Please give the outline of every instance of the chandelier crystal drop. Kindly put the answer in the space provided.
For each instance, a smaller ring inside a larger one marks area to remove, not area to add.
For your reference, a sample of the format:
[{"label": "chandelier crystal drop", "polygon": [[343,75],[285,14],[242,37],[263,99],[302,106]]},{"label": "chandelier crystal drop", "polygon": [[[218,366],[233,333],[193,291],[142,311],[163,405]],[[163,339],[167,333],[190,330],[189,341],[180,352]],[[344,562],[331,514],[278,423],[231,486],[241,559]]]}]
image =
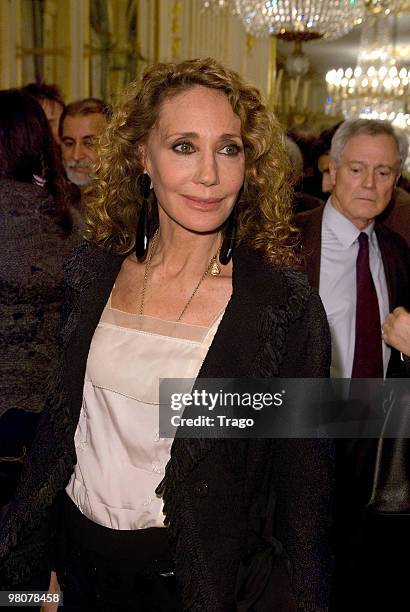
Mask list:
[{"label": "chandelier crystal drop", "polygon": [[214,10],[231,9],[241,20],[247,32],[255,36],[261,36],[274,35],[285,40],[293,41],[295,40],[306,41],[318,39],[335,39],[343,36],[363,20],[364,8],[364,0],[204,0],[203,6]]}]

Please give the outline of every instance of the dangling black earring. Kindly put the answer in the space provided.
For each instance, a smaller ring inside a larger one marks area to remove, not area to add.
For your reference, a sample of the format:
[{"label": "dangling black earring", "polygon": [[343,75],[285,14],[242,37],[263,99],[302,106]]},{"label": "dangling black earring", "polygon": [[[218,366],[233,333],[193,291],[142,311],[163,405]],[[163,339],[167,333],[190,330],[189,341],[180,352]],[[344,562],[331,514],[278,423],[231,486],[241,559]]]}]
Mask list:
[{"label": "dangling black earring", "polygon": [[233,251],[235,246],[236,232],[236,205],[235,205],[227,221],[225,229],[224,237],[219,254],[219,260],[222,265],[227,265],[231,259]]},{"label": "dangling black earring", "polygon": [[143,262],[147,256],[149,243],[149,200],[151,180],[148,174],[144,173],[139,178],[137,183],[142,199],[142,203],[138,220],[136,232],[136,236],[135,251],[137,259],[141,262]]},{"label": "dangling black earring", "polygon": [[41,187],[44,187],[47,181],[46,177],[47,175],[47,170],[45,162],[43,153],[41,151],[40,158],[40,162],[41,174],[33,174],[33,179],[32,179],[34,184]]}]

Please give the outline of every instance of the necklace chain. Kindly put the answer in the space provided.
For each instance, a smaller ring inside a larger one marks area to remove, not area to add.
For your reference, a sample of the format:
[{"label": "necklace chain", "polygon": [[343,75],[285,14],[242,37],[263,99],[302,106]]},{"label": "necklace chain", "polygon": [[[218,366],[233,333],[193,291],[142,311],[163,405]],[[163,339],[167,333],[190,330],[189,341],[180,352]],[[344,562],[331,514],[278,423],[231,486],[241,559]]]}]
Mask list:
[{"label": "necklace chain", "polygon": [[151,261],[156,250],[157,242],[159,234],[159,229],[157,229],[153,237],[150,250],[149,252],[147,261],[144,269],[143,284],[141,294],[139,313],[141,316],[143,313],[144,306],[145,300],[145,296],[149,273],[150,269]]},{"label": "necklace chain", "polygon": [[[140,301],[139,314],[142,315],[144,309],[145,299],[149,276],[152,259],[156,251],[159,234],[159,229],[157,229],[153,237],[150,250],[144,271],[143,282]],[[213,256],[209,262],[207,267],[198,282],[176,321],[177,322],[181,321],[181,320],[204,280],[211,271],[217,262],[218,255],[220,250],[220,247],[217,252]]]}]

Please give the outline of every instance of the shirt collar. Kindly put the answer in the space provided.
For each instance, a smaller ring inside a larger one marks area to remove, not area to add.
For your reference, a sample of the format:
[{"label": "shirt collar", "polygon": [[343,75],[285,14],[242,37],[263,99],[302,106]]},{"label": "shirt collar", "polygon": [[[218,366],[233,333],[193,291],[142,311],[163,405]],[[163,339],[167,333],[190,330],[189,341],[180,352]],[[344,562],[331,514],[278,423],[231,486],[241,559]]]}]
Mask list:
[{"label": "shirt collar", "polygon": [[330,230],[335,235],[342,245],[348,248],[357,240],[359,235],[362,231],[367,234],[370,242],[372,238],[374,230],[374,220],[363,230],[360,230],[348,219],[333,206],[331,201],[331,197],[329,197],[324,208],[323,216],[323,220],[322,222],[325,228]]}]

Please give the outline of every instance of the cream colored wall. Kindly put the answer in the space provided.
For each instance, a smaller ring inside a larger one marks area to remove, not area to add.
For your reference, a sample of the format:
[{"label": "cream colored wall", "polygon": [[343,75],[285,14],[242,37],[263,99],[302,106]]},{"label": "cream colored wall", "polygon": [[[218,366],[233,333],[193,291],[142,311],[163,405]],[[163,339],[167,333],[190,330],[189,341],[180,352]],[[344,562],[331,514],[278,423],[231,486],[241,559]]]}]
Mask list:
[{"label": "cream colored wall", "polygon": [[[227,13],[216,15],[212,12],[203,10],[201,0],[140,0],[141,9],[147,14],[149,5],[152,11],[157,7],[158,14],[152,18],[159,27],[158,39],[148,34],[144,39],[144,31],[140,33],[143,54],[151,60],[174,61],[197,57],[212,56],[234,69],[260,89],[264,95],[268,94],[268,78],[272,54],[272,49],[275,45],[274,39],[259,39],[248,37],[237,17]],[[145,29],[146,22],[141,21],[141,28]]]},{"label": "cream colored wall", "polygon": [[[247,36],[239,20],[231,15],[216,15],[203,11],[201,0],[136,0],[137,18],[137,35],[135,41],[129,42],[126,17],[127,0],[107,0],[111,41],[117,65],[121,67],[127,53],[133,52],[142,58],[136,62],[134,78],[138,78],[146,65],[158,61],[180,60],[200,56],[212,56],[238,71],[268,96],[270,66],[275,56],[275,46],[271,39],[255,39]],[[70,101],[90,95],[91,72],[91,58],[96,51],[90,45],[89,0],[46,0],[43,24],[44,50],[44,74],[46,82],[54,82],[61,88],[66,100]],[[4,88],[23,85],[33,77],[29,74],[22,58],[34,50],[22,49],[21,34],[28,20],[22,19],[21,0],[0,0],[0,86]],[[110,73],[110,94],[114,95],[124,87],[124,73],[113,69]]]},{"label": "cream colored wall", "polygon": [[67,98],[71,99],[86,96],[87,66],[84,57],[84,43],[87,39],[87,15],[88,0],[47,0],[44,4],[43,37],[43,49],[38,49],[22,45],[22,34],[28,22],[20,0],[0,0],[0,45],[1,49],[0,64],[0,84],[1,88],[18,87],[33,79],[33,71],[25,69],[26,58],[35,53],[41,53],[44,58],[44,77],[47,82],[58,84]]},{"label": "cream colored wall", "polygon": [[17,48],[19,41],[20,28],[18,21],[20,13],[18,0],[2,0],[0,4],[0,83],[2,88],[8,88],[20,85],[20,69],[19,62],[17,58]]}]

